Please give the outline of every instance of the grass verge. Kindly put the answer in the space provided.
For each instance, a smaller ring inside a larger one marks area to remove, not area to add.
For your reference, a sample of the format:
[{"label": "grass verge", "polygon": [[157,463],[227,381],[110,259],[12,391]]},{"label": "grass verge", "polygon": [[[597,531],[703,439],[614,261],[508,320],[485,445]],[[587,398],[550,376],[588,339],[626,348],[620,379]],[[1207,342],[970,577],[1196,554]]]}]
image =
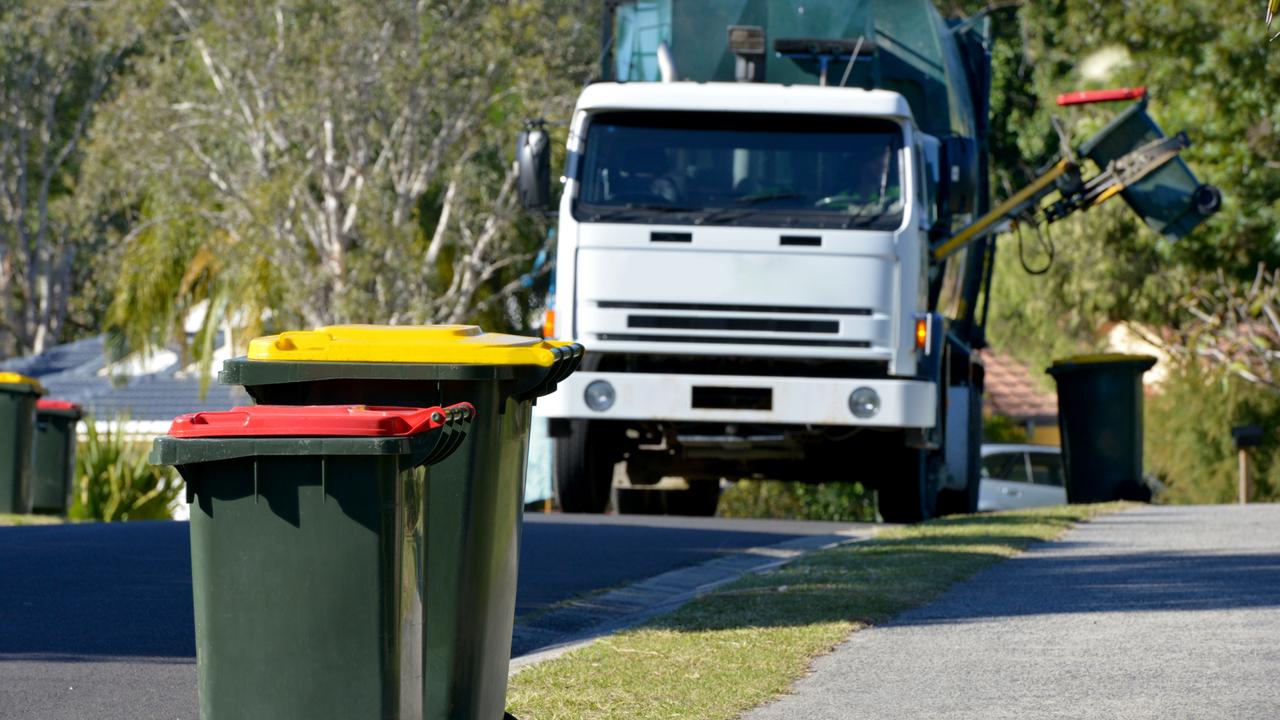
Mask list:
[{"label": "grass verge", "polygon": [[732,718],[786,692],[791,683],[805,672],[813,657],[829,651],[856,629],[880,622],[936,598],[952,584],[1025,549],[1030,544],[1055,538],[1075,523],[1124,505],[1068,506],[946,519],[885,531],[872,540],[811,554],[768,574],[748,576],[644,626],[609,637],[561,657],[528,668],[511,679],[507,708],[520,720],[551,720]]},{"label": "grass verge", "polygon": [[59,524],[65,520],[57,516],[14,514],[0,513],[0,526],[40,525]]}]

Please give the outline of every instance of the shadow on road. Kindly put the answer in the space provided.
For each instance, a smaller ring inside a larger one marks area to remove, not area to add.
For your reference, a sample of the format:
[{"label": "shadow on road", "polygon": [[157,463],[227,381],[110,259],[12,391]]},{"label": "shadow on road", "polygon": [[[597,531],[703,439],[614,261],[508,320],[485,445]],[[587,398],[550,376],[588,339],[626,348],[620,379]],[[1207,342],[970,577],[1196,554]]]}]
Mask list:
[{"label": "shadow on road", "polygon": [[[941,624],[1030,615],[1098,612],[1143,613],[1280,607],[1280,554],[1263,547],[1219,551],[1155,551],[1148,547],[1117,553],[1113,546],[1104,553],[1074,552],[1094,547],[1091,543],[1064,541],[1042,544],[1040,539],[1019,532],[1028,522],[1057,524],[1059,520],[1030,515],[1008,514],[948,520],[933,526],[938,534],[904,540],[882,538],[804,558],[765,577],[747,578],[734,587],[655,623],[656,628],[693,632],[751,627],[794,627],[835,622],[913,624]],[[1000,567],[997,572],[1016,569],[1018,589],[993,585],[981,576],[975,578],[971,592],[933,612],[928,604],[960,581],[1030,546],[1031,552]],[[1177,522],[1177,518],[1132,518],[1123,513],[1106,517],[1106,523]]]},{"label": "shadow on road", "polygon": [[[949,606],[945,617],[931,617],[923,611],[896,624],[926,624],[998,617],[1095,612],[1132,612],[1139,613],[1220,610],[1280,607],[1280,554],[1261,552],[1238,553],[1138,552],[1103,556],[1060,556],[1027,558],[1018,565],[1018,581],[1036,589],[1034,594],[1019,601],[997,597],[992,604],[966,605],[959,613],[955,605]],[[1054,550],[1071,550],[1072,544],[1059,543]]]}]

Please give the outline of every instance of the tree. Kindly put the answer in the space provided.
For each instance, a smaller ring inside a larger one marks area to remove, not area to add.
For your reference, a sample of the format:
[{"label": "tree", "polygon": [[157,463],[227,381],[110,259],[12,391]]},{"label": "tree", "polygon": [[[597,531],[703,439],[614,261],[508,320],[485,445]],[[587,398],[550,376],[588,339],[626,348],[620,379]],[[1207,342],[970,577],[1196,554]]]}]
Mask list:
[{"label": "tree", "polygon": [[[994,344],[1011,349],[1033,364],[1100,345],[1098,330],[1110,321],[1132,321],[1175,329],[1192,320],[1186,309],[1192,293],[1222,272],[1226,280],[1243,288],[1252,282],[1258,261],[1275,267],[1280,256],[1280,144],[1280,73],[1269,59],[1267,43],[1257,43],[1256,26],[1239,21],[1256,9],[1246,0],[1171,2],[1151,0],[1117,3],[1100,0],[1059,0],[1030,3],[996,12],[995,77],[992,114],[995,130],[993,167],[994,195],[1006,196],[1030,179],[1032,168],[1046,165],[1061,148],[1049,118],[1058,115],[1078,145],[1124,107],[1115,104],[1062,109],[1052,106],[1050,99],[1067,90],[1143,85],[1149,89],[1151,115],[1169,132],[1186,129],[1193,145],[1183,154],[1202,180],[1218,185],[1224,193],[1224,209],[1186,238],[1173,244],[1147,230],[1120,200],[1047,228],[1055,253],[1047,275],[1030,276],[1021,269],[1019,241],[1014,235],[1001,238],[992,300],[990,333]],[[1034,268],[1050,259],[1026,227],[1021,247]]]},{"label": "tree", "polygon": [[206,349],[223,326],[242,337],[274,328],[339,322],[459,322],[503,303],[525,287],[519,280],[542,240],[541,233],[516,213],[510,155],[515,130],[524,116],[565,116],[589,65],[591,17],[566,0],[434,3],[399,0],[334,3],[288,0],[267,4],[171,0],[167,16],[170,38],[142,61],[104,117],[94,166],[134,209],[111,320],[130,348],[170,344],[184,318],[198,305],[208,309],[199,341]]},{"label": "tree", "polygon": [[10,2],[0,6],[0,354],[39,352],[61,340],[71,298],[77,290],[74,280],[79,253],[98,230],[99,221],[76,194],[85,141],[97,107],[135,40],[134,33],[103,18],[97,4],[59,0],[43,3]]}]

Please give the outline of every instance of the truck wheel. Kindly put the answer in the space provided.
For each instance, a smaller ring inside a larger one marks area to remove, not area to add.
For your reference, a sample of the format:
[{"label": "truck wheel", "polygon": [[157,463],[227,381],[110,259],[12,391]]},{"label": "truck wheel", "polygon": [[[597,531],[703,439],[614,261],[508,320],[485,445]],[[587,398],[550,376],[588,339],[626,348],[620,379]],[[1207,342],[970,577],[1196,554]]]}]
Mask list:
[{"label": "truck wheel", "polygon": [[553,476],[555,496],[559,507],[563,512],[580,513],[603,513],[608,505],[613,478],[614,465],[621,459],[614,440],[600,423],[575,420],[569,422],[570,430],[567,436],[554,438]]},{"label": "truck wheel", "polygon": [[[945,489],[939,492],[937,504],[937,515],[973,514],[977,512],[981,479],[979,472],[970,472],[965,489]],[[979,451],[975,449],[975,455]]]},{"label": "truck wheel", "polygon": [[935,515],[937,496],[937,475],[941,468],[942,460],[938,452],[906,448],[904,460],[899,466],[900,470],[883,481],[877,491],[879,512],[884,522],[899,523],[914,523],[926,520]]}]

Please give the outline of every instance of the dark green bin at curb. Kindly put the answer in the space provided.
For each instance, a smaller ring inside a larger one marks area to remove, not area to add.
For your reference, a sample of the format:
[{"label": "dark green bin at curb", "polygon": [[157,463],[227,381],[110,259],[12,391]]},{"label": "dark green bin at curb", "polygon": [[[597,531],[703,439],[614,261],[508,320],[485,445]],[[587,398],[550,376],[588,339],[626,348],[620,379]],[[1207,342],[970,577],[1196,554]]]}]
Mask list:
[{"label": "dark green bin at curb", "polygon": [[419,406],[471,402],[478,412],[465,446],[433,468],[427,503],[428,550],[425,574],[429,581],[425,626],[424,717],[430,720],[503,719],[512,638],[525,472],[533,400],[549,393],[581,363],[583,346],[484,332],[473,326],[386,327],[336,326],[260,338],[251,343],[247,357],[225,361],[219,382],[243,386],[255,402],[287,405],[357,403]]},{"label": "dark green bin at curb", "polygon": [[38,380],[10,372],[0,372],[0,513],[28,514],[31,510],[32,454],[36,402],[46,392]]},{"label": "dark green bin at curb", "polygon": [[1092,503],[1119,500],[1150,501],[1150,492],[1143,480],[1143,374],[1157,363],[1154,357],[1138,355],[1105,354],[1069,358],[1056,361],[1047,371],[1057,382],[1060,427],[1067,482],[1067,498],[1070,503]]},{"label": "dark green bin at curb", "polygon": [[151,462],[176,467],[186,482],[190,511],[191,553],[200,712],[203,720],[386,720],[421,716],[421,630],[424,587],[431,581],[421,575],[419,559],[425,542],[422,498],[425,487],[438,481],[422,468],[445,457],[460,445],[474,411],[468,406],[441,409],[254,406],[230,411],[187,415],[175,420],[169,435],[155,440]]},{"label": "dark green bin at curb", "polygon": [[77,440],[77,424],[83,415],[80,405],[66,401],[41,399],[37,403],[34,429],[35,437],[33,451],[32,494],[32,512],[44,514],[65,515],[70,505],[74,477]]}]

